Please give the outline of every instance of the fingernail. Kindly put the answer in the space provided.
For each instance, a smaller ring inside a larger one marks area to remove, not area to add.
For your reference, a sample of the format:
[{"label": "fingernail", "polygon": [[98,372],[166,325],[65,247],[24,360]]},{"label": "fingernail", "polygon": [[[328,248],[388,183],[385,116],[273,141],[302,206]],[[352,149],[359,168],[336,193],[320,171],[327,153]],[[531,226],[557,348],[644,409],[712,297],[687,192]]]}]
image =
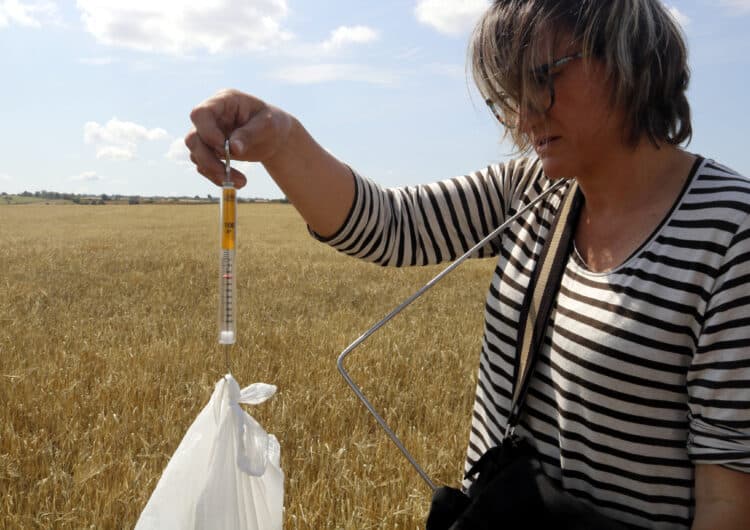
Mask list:
[{"label": "fingernail", "polygon": [[231,142],[231,147],[232,147],[231,151],[236,154],[240,154],[244,152],[244,146],[241,140],[237,139],[232,139]]}]

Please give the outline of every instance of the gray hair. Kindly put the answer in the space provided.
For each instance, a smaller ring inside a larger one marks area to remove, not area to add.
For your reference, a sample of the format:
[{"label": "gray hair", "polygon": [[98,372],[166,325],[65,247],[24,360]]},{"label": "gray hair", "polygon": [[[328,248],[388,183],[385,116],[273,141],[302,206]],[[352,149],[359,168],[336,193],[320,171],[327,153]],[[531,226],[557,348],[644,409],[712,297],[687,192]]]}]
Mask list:
[{"label": "gray hair", "polygon": [[[656,145],[663,143],[678,145],[691,138],[692,132],[689,103],[685,94],[690,76],[687,60],[687,49],[680,26],[659,0],[494,0],[475,28],[469,48],[470,61],[473,78],[482,96],[493,103],[501,118],[514,119],[519,108],[534,108],[534,102],[525,87],[532,86],[534,65],[550,62],[555,39],[568,35],[581,47],[582,55],[602,61],[611,88],[611,104],[624,110],[626,118],[624,141],[635,146],[644,135]],[[507,130],[517,147],[524,151],[530,147],[528,138],[518,130]]]}]

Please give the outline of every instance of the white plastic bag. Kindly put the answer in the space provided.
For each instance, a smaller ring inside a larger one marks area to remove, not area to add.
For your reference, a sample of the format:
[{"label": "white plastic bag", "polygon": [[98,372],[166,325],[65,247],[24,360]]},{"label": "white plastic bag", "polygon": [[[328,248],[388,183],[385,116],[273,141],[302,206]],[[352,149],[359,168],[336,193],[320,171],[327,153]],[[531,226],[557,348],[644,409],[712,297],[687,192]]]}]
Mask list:
[{"label": "white plastic bag", "polygon": [[276,392],[275,386],[257,382],[241,390],[230,373],[218,382],[208,403],[191,425],[165,469],[136,525],[136,530],[178,530],[199,529],[224,530],[252,530],[281,529],[283,520],[283,473],[280,467],[280,448],[277,439],[264,431],[261,425],[240,407],[239,403],[255,405],[264,402]]}]

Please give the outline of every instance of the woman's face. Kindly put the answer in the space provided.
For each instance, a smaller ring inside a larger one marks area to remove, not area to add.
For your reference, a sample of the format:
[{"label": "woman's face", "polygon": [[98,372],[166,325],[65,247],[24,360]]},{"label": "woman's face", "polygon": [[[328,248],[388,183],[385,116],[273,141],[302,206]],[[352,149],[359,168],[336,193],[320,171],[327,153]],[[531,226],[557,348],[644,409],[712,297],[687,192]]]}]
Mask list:
[{"label": "woman's face", "polygon": [[[522,112],[519,124],[522,132],[528,135],[533,148],[541,160],[546,174],[553,178],[584,177],[602,170],[612,158],[612,154],[623,146],[623,113],[612,107],[610,101],[610,86],[605,77],[604,65],[596,59],[584,57],[567,62],[550,72],[554,89],[554,104],[545,114],[531,110]],[[553,57],[557,59],[581,52],[580,46],[566,38],[560,39],[554,47]]]}]

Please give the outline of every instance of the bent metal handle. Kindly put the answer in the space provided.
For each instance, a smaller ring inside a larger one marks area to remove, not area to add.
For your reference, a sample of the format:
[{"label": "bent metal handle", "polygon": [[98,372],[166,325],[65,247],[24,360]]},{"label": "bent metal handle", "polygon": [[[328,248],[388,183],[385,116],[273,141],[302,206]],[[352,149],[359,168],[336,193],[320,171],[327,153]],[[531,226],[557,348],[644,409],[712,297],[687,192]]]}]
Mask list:
[{"label": "bent metal handle", "polygon": [[390,428],[363,393],[359,387],[352,379],[344,367],[344,361],[349,354],[404,309],[456,268],[479,249],[496,237],[512,223],[542,199],[562,187],[566,181],[560,180],[509,218],[487,236],[448,266],[421,288],[389,313],[381,320],[374,325],[342,351],[337,360],[337,368],[347,383],[397,447],[433,491],[438,489],[427,474],[408,451],[397,436]]}]

